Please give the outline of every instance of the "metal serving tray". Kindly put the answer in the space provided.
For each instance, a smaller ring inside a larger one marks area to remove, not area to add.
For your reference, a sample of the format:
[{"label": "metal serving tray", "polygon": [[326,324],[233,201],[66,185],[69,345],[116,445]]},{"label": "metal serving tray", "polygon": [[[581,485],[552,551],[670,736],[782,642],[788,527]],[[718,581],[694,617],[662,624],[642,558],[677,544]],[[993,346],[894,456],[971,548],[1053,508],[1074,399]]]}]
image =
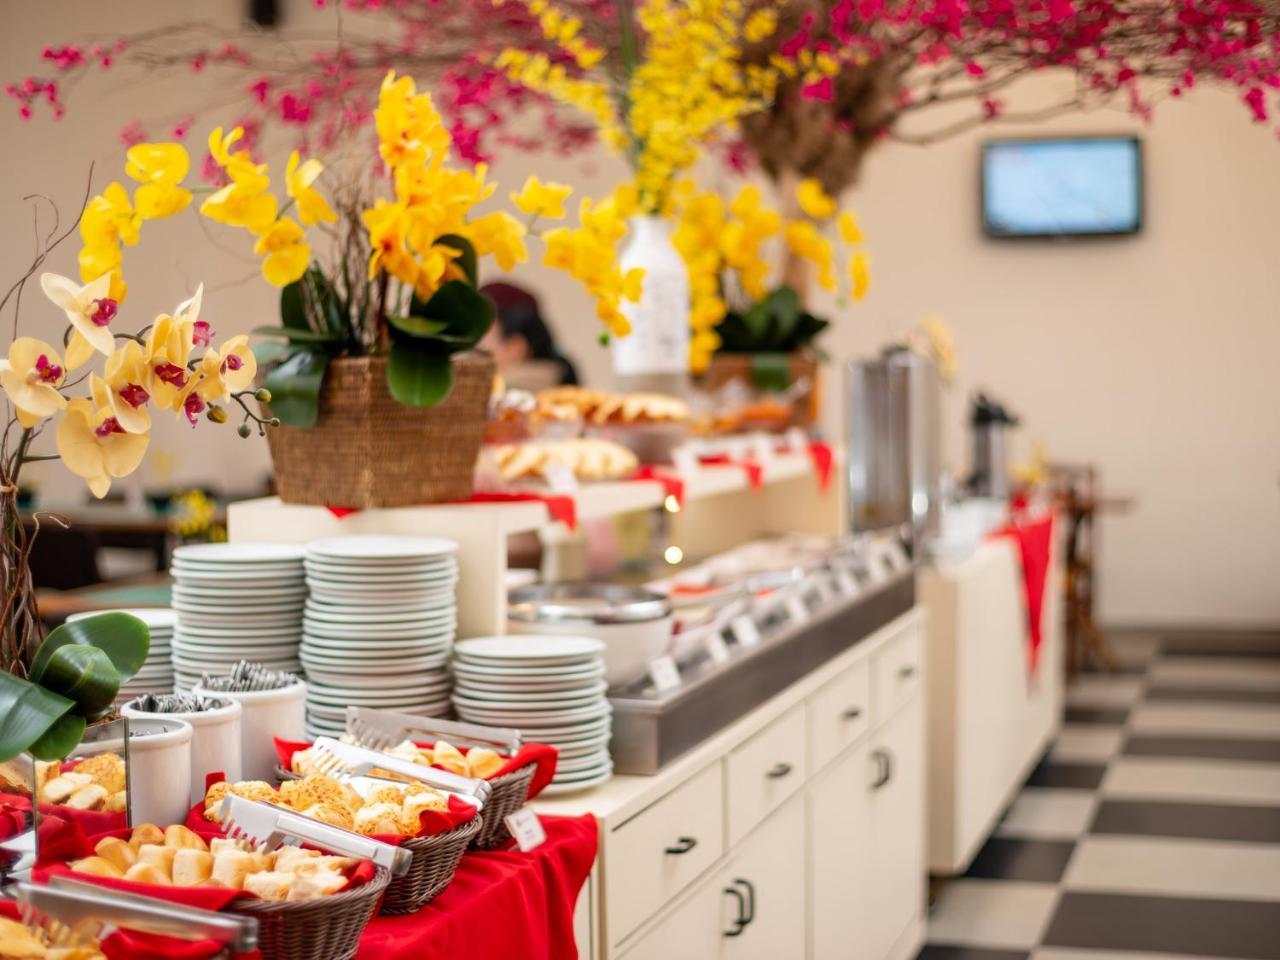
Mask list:
[{"label": "metal serving tray", "polygon": [[915,568],[909,565],[873,587],[865,585],[858,596],[817,604],[807,618],[797,623],[785,618],[773,627],[768,619],[761,625],[762,638],[758,646],[736,647],[728,660],[716,663],[709,656],[681,666],[681,686],[660,693],[648,679],[608,691],[613,712],[611,750],[616,773],[651,775],[692,748],[912,608],[915,602]]}]

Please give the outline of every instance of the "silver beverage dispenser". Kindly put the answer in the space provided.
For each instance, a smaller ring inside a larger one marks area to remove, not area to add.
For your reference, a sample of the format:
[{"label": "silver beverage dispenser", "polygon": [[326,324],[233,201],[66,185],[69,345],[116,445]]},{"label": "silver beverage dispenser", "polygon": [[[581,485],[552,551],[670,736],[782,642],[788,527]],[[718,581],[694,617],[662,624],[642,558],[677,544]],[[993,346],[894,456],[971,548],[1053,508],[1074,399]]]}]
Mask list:
[{"label": "silver beverage dispenser", "polygon": [[939,532],[941,499],[940,406],[940,380],[933,362],[903,348],[874,359],[848,361],[847,372],[848,483],[851,528],[856,533],[896,528],[910,539],[918,555]]},{"label": "silver beverage dispenser", "polygon": [[977,393],[972,402],[971,428],[973,447],[972,472],[969,485],[972,495],[1003,500],[1009,497],[1009,471],[1007,459],[1007,429],[1018,425],[1018,419],[1003,406],[982,393]]}]

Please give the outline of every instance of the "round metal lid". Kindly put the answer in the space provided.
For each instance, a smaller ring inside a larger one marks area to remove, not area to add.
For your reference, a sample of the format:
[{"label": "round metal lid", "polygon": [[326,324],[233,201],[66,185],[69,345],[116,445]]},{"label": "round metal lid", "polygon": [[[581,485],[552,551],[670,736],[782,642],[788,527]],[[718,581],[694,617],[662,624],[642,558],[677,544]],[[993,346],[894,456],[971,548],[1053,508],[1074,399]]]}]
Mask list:
[{"label": "round metal lid", "polygon": [[642,588],[613,584],[589,583],[562,583],[531,586],[510,591],[508,613],[510,619],[522,622],[612,624],[646,622],[663,619],[671,615],[672,606],[665,596]]}]

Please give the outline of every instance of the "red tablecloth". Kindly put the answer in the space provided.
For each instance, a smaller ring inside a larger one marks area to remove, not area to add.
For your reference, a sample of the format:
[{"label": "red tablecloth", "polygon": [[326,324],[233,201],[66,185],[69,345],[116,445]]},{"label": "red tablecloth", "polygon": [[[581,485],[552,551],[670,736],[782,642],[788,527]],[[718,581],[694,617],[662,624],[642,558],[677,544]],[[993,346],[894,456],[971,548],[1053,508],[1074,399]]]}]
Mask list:
[{"label": "red tablecloth", "polygon": [[1008,525],[992,532],[992,537],[1009,537],[1016,541],[1023,571],[1024,598],[1028,623],[1028,646],[1029,668],[1034,672],[1037,666],[1042,639],[1042,622],[1043,602],[1052,553],[1054,515],[1049,513],[1037,518],[1017,519]]}]

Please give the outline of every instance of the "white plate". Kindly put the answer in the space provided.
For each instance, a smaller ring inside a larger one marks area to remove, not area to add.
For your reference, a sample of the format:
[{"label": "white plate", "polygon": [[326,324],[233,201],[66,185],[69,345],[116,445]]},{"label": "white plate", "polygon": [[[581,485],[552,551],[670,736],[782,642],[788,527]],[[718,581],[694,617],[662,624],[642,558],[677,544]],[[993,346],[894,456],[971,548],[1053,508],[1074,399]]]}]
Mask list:
[{"label": "white plate", "polygon": [[500,689],[487,689],[471,686],[458,685],[457,690],[459,699],[469,702],[474,701],[475,706],[483,707],[487,704],[492,703],[514,708],[524,704],[534,707],[543,703],[575,702],[583,700],[599,698],[608,687],[603,681],[566,690],[541,691]]},{"label": "white plate", "polygon": [[610,741],[610,735],[606,734],[574,743],[564,742],[557,746],[560,758],[565,760],[576,759],[584,756],[596,754],[607,748]]},{"label": "white plate", "polygon": [[98,615],[110,613],[124,613],[135,617],[143,621],[151,630],[153,634],[161,630],[171,630],[176,622],[176,614],[170,608],[123,608],[88,611],[73,613],[66,617],[66,622],[73,622]]},{"label": "white plate", "polygon": [[454,694],[453,701],[459,711],[475,711],[500,712],[524,715],[557,716],[573,710],[590,708],[598,704],[599,694],[591,692],[580,696],[560,697],[556,699],[528,698],[517,700],[504,697],[480,699],[464,695]]},{"label": "white plate", "polygon": [[401,662],[397,661],[369,660],[344,664],[336,664],[326,661],[319,661],[304,654],[301,658],[304,670],[308,673],[315,672],[323,676],[327,674],[336,677],[366,675],[377,675],[397,677],[432,670],[439,661],[426,658],[421,661]]},{"label": "white plate", "polygon": [[586,660],[577,664],[560,664],[544,666],[528,665],[508,665],[482,661],[476,662],[460,658],[456,663],[457,672],[480,677],[502,678],[507,677],[521,679],[529,678],[564,679],[583,678],[603,675],[605,669],[603,663],[597,659]]},{"label": "white plate", "polygon": [[439,659],[447,659],[449,645],[445,643],[438,643],[421,652],[412,646],[403,645],[362,643],[357,646],[341,643],[330,646],[324,646],[305,639],[301,646],[303,652],[317,662],[328,662],[334,664],[350,662],[421,659],[428,657]]},{"label": "white plate", "polygon": [[607,749],[599,750],[579,758],[567,759],[562,757],[558,760],[555,774],[557,778],[581,773],[601,770],[611,762],[610,754]]},{"label": "white plate", "polygon": [[235,607],[261,605],[282,604],[295,599],[300,602],[307,594],[306,584],[290,581],[288,586],[248,584],[228,585],[224,583],[215,585],[178,582],[173,585],[172,594],[175,599],[192,601],[197,603],[224,602]]},{"label": "white plate", "polygon": [[406,624],[417,624],[435,621],[456,619],[456,608],[452,604],[442,607],[424,607],[418,610],[402,612],[385,612],[365,609],[358,613],[346,612],[345,608],[337,612],[332,608],[309,603],[305,607],[304,614],[307,618],[320,622],[339,624],[355,623],[388,628]]},{"label": "white plate", "polygon": [[588,779],[560,782],[555,780],[541,791],[540,796],[555,796],[573,793],[595,787],[608,782],[613,776],[612,765],[594,776]]},{"label": "white plate", "polygon": [[456,542],[440,538],[376,535],[360,535],[311,541],[306,547],[306,555],[311,556],[358,562],[362,561],[374,563],[392,559],[421,558],[454,555],[459,547]]},{"label": "white plate", "polygon": [[208,628],[224,627],[229,623],[235,623],[245,629],[270,628],[288,625],[297,625],[302,623],[301,612],[259,615],[237,614],[229,615],[227,611],[218,614],[206,613],[195,613],[185,610],[181,613],[181,622],[185,627]]},{"label": "white plate", "polygon": [[[373,678],[376,682],[372,685],[359,682],[355,679],[335,684],[324,683],[319,677],[324,675],[313,675],[308,677],[308,693],[326,697],[330,699],[345,697],[358,697],[362,699],[379,698],[389,700],[400,701],[418,697],[421,687],[416,684],[409,686],[390,685],[393,678]],[[433,685],[439,682],[433,679],[424,679],[431,676],[431,671],[427,671],[422,674],[424,678],[423,683]]]},{"label": "white plate", "polygon": [[428,579],[444,579],[458,576],[459,572],[456,563],[422,568],[379,568],[373,573],[359,573],[348,568],[342,569],[309,565],[306,569],[307,578],[319,581],[350,583],[356,586],[368,586],[385,580],[398,581],[412,581]]},{"label": "white plate", "polygon": [[606,700],[603,704],[595,704],[571,709],[539,710],[509,709],[511,710],[481,708],[459,705],[458,713],[466,719],[497,721],[500,726],[530,727],[534,730],[564,725],[571,721],[583,721],[602,718],[610,716],[611,710]]},{"label": "white plate", "polygon": [[530,725],[524,738],[531,742],[540,742],[553,744],[579,742],[600,736],[611,735],[612,725],[610,715],[554,725]]},{"label": "white plate", "polygon": [[207,627],[190,625],[184,620],[173,635],[174,640],[180,637],[198,637],[204,639],[236,639],[259,636],[269,637],[298,636],[302,633],[301,621],[293,621],[277,626],[266,626],[255,621],[243,626],[234,618],[228,618],[224,625]]},{"label": "white plate", "polygon": [[172,658],[175,669],[184,668],[189,670],[207,663],[234,663],[241,659],[265,664],[282,662],[299,663],[299,656],[296,648],[262,647],[241,647],[243,648],[201,649],[175,651]]},{"label": "white plate", "polygon": [[377,628],[371,625],[360,625],[352,623],[334,624],[307,619],[303,623],[304,632],[309,635],[334,639],[426,639],[446,637],[451,638],[456,632],[456,622],[452,620],[438,621],[431,623],[414,623],[388,628]]},{"label": "white plate", "polygon": [[514,693],[526,691],[531,692],[572,691],[588,687],[602,675],[598,673],[581,677],[572,677],[565,679],[553,677],[518,678],[514,677],[477,677],[456,669],[459,665],[455,663],[454,670],[459,690],[493,691]]},{"label": "white plate", "polygon": [[313,595],[327,599],[339,599],[345,604],[365,604],[370,611],[383,610],[386,603],[417,602],[437,609],[445,609],[453,607],[455,600],[455,593],[451,590],[441,594],[425,594],[409,591],[393,591],[378,593],[349,593],[335,594],[326,592]]},{"label": "white plate", "polygon": [[245,579],[264,578],[299,579],[303,577],[304,572],[300,565],[263,565],[226,567],[209,565],[180,564],[175,562],[170,567],[170,575],[178,580],[195,579]]},{"label": "white plate", "polygon": [[443,687],[423,687],[420,695],[406,696],[390,696],[377,692],[367,692],[363,693],[349,692],[332,696],[326,696],[308,691],[307,702],[329,707],[345,708],[350,705],[373,705],[414,713],[422,704],[435,703],[448,699],[447,685]]},{"label": "white plate", "polygon": [[361,561],[337,560],[314,557],[306,560],[304,567],[308,572],[349,575],[364,578],[371,578],[383,575],[423,574],[431,572],[454,571],[458,570],[458,562],[455,556],[444,556],[434,558],[370,563]]},{"label": "white plate", "polygon": [[303,577],[250,576],[252,577],[203,575],[199,577],[175,576],[175,586],[180,586],[185,590],[191,588],[220,593],[234,597],[241,590],[292,592],[307,589]]},{"label": "white plate", "polygon": [[464,660],[486,662],[503,662],[516,661],[525,665],[549,665],[561,663],[577,663],[602,654],[606,645],[597,638],[574,636],[540,635],[531,634],[467,639],[457,644],[459,656]]},{"label": "white plate", "polygon": [[305,557],[306,550],[299,545],[277,543],[236,541],[232,542],[181,545],[173,550],[174,559],[232,563],[300,561]]}]

